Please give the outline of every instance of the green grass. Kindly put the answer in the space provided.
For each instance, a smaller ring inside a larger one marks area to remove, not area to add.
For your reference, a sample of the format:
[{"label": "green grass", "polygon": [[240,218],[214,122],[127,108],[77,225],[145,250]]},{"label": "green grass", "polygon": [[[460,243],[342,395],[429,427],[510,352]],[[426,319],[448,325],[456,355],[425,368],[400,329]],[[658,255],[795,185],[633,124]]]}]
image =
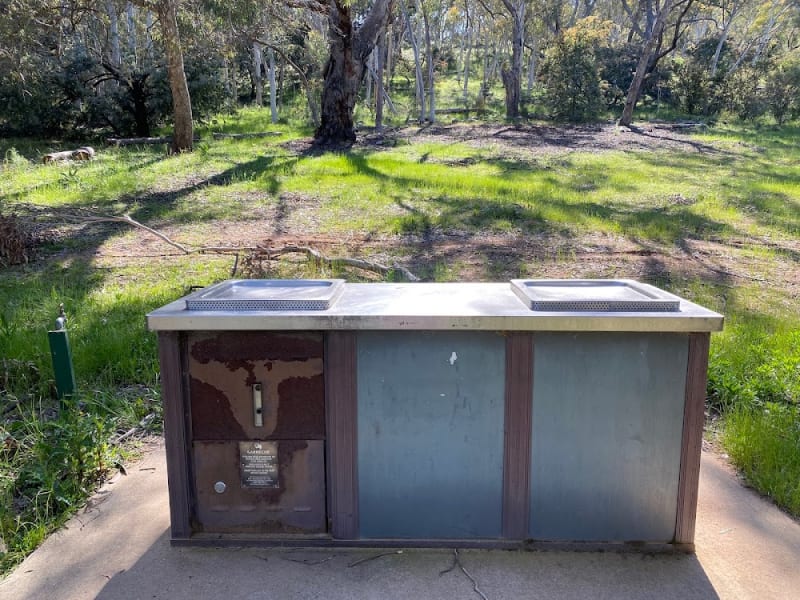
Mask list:
[{"label": "green grass", "polygon": [[800,422],[800,410],[798,406],[772,402],[767,402],[757,406],[738,406],[727,414],[722,437],[725,447],[736,465],[744,474],[748,482],[756,489],[768,496],[795,515],[800,514]]},{"label": "green grass", "polygon": [[[245,110],[234,116],[222,115],[199,128],[201,140],[194,153],[167,157],[162,147],[102,148],[93,162],[69,165],[42,165],[42,153],[62,148],[58,141],[1,140],[0,214],[27,214],[50,210],[128,215],[152,227],[177,229],[177,240],[197,245],[224,220],[262,223],[266,239],[273,224],[264,220],[283,211],[295,231],[338,237],[378,235],[399,241],[386,251],[399,260],[419,250],[411,240],[437,233],[542,235],[564,240],[605,233],[625,237],[641,246],[677,250],[692,241],[714,240],[749,266],[743,278],[721,272],[705,278],[669,272],[653,282],[726,315],[726,331],[713,335],[709,374],[709,405],[722,416],[722,442],[752,484],[797,515],[800,476],[797,407],[800,402],[800,322],[795,292],[788,288],[764,289],[776,275],[798,270],[800,226],[800,128],[712,127],[686,145],[659,151],[573,152],[510,155],[487,139],[478,144],[428,135],[339,153],[297,152],[293,142],[312,133],[310,129],[292,122],[268,123],[268,111]],[[133,234],[121,225],[67,231],[40,248],[38,259],[28,265],[0,269],[0,404],[17,407],[0,424],[0,534],[9,549],[0,568],[11,567],[83,502],[92,485],[121,455],[108,439],[159,409],[156,337],[145,329],[144,314],[186,293],[192,285],[205,285],[229,277],[230,258],[203,255],[177,256],[110,266],[95,259],[97,249]],[[60,302],[66,305],[79,389],[69,410],[60,410],[54,395],[46,330],[52,326]],[[457,257],[435,256],[421,259],[418,273],[431,280],[459,280],[465,267]],[[532,275],[537,264],[498,265],[486,251],[477,278],[492,279]],[[283,263],[273,273],[278,276],[331,276],[306,264]],[[212,132],[237,132],[274,131],[279,135],[259,139],[213,140]],[[552,259],[566,267],[577,262],[569,246]],[[308,201],[307,214],[293,213],[293,197]],[[84,458],[79,465],[67,458],[68,451]]]}]

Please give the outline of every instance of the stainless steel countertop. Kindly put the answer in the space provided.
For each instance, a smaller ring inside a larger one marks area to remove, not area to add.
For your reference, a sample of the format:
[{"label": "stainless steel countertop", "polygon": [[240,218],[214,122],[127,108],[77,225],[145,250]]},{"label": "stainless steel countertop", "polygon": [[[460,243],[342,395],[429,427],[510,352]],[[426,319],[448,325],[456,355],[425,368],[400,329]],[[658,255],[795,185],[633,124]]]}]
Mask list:
[{"label": "stainless steel countertop", "polygon": [[164,331],[211,330],[449,330],[614,332],[707,332],[723,330],[723,316],[691,302],[681,299],[679,312],[549,312],[529,310],[513,292],[508,282],[500,283],[384,283],[346,284],[342,295],[332,308],[322,311],[209,311],[187,310],[185,300],[201,294],[201,290],[147,314],[148,329]]}]

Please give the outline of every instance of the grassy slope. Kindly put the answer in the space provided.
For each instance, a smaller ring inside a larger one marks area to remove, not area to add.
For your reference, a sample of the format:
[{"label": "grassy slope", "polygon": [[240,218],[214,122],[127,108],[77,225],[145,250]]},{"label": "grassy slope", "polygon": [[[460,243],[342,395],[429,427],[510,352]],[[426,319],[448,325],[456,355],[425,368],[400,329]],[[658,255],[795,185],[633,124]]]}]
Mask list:
[{"label": "grassy slope", "polygon": [[[724,152],[622,152],[542,155],[522,161],[504,156],[490,146],[474,147],[459,143],[402,143],[389,147],[319,155],[294,153],[280,143],[310,133],[281,124],[280,135],[269,139],[212,141],[204,139],[192,155],[164,157],[160,148],[104,149],[94,162],[76,165],[39,165],[36,157],[56,146],[0,141],[0,155],[6,156],[0,187],[0,210],[18,203],[127,214],[154,227],[215,223],[219,220],[258,220],[286,194],[299,193],[319,200],[307,229],[343,236],[350,232],[388,235],[437,231],[544,233],[568,237],[599,231],[622,235],[639,242],[676,246],[687,239],[746,240],[745,252],[778,265],[797,265],[800,259],[790,242],[800,237],[800,151],[795,144],[798,128],[763,131],[729,128],[715,129],[696,140],[721,146]],[[157,369],[154,336],[144,330],[143,313],[185,293],[189,284],[205,284],[226,277],[229,261],[207,256],[194,256],[142,265],[99,267],[92,255],[101,244],[127,233],[125,229],[109,226],[52,241],[41,262],[0,271],[0,358],[0,398],[30,408],[0,431],[5,450],[0,461],[0,533],[10,548],[4,562],[9,565],[38,543],[45,531],[81,502],[95,474],[84,473],[61,452],[53,461],[44,460],[41,440],[65,440],[62,445],[86,452],[86,462],[101,470],[116,458],[106,439],[157,408]],[[755,486],[800,515],[800,429],[797,406],[800,395],[800,320],[792,290],[777,289],[765,295],[762,282],[745,280],[709,281],[675,279],[668,283],[678,292],[726,314],[726,331],[713,337],[709,388],[712,402],[729,421],[721,439]],[[52,407],[49,358],[44,333],[51,324],[61,301],[67,305],[80,391],[75,408],[46,423],[39,417]],[[223,124],[226,131],[269,130],[259,113],[247,111]],[[74,472],[78,485],[61,486],[59,473]],[[458,272],[433,269],[432,278],[455,278]],[[528,276],[534,267],[522,264],[515,275]],[[690,203],[668,202],[675,197],[692,199]],[[30,465],[49,465],[39,473]]]}]

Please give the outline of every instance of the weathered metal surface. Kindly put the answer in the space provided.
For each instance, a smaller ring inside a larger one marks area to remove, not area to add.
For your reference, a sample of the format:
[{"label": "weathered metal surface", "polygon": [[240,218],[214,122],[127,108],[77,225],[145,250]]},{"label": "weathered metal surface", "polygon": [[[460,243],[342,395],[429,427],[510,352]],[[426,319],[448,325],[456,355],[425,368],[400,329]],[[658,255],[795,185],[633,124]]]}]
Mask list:
[{"label": "weathered metal surface", "polygon": [[[323,439],[325,435],[324,381],[323,376],[323,342],[321,333],[226,332],[222,333],[193,333],[188,336],[191,415],[194,439],[210,440],[251,439]],[[261,419],[254,414],[254,384],[261,384]]]},{"label": "weathered metal surface", "polygon": [[233,311],[190,311],[185,308],[186,297],[148,314],[148,326],[155,330],[383,330],[474,330],[497,331],[598,331],[691,332],[717,331],[722,329],[723,316],[681,298],[679,311],[668,313],[628,313],[532,312],[518,298],[507,283],[426,283],[398,284],[386,283],[348,284],[336,304],[326,311],[239,312]]},{"label": "weathered metal surface", "polygon": [[603,312],[674,312],[680,309],[680,298],[649,285],[630,280],[584,279],[558,280],[518,280],[510,281],[512,291],[532,310],[540,311]]},{"label": "weathered metal surface", "polygon": [[522,540],[528,538],[530,499],[530,481],[531,430],[534,337],[532,333],[512,332],[506,335],[506,361],[504,438],[503,499],[503,534],[505,538]]},{"label": "weathered metal surface", "polygon": [[707,390],[707,378],[710,335],[699,333],[689,335],[689,345],[684,410],[680,477],[679,481],[675,538],[675,544],[694,544],[695,521],[698,497],[699,478],[703,431],[705,402]]},{"label": "weathered metal surface", "polygon": [[190,521],[190,462],[183,381],[184,362],[183,346],[185,335],[177,332],[160,332],[158,336],[159,357],[161,372],[162,400],[164,407],[164,431],[167,465],[168,486],[170,511],[171,540],[188,539],[191,534]]},{"label": "weathered metal surface", "polygon": [[326,389],[327,447],[328,488],[330,531],[335,539],[353,539],[358,537],[357,422],[357,341],[355,332],[333,331],[326,335]]},{"label": "weathered metal surface", "polygon": [[359,530],[361,538],[500,538],[503,498],[503,433],[505,361],[505,337],[496,333],[474,332],[359,332],[357,336],[358,454],[358,492]]},{"label": "weathered metal surface", "polygon": [[672,334],[542,334],[535,335],[531,492],[530,537],[540,540],[671,542],[675,529],[688,346],[688,336]]},{"label": "weathered metal surface", "polygon": [[[193,445],[196,498],[196,509],[193,523],[195,531],[222,533],[282,533],[289,534],[326,532],[324,450],[324,442],[320,440],[283,440],[275,442],[277,450],[277,485],[273,487],[248,487],[240,484],[241,460],[238,442],[211,442],[195,441]],[[219,482],[224,483],[224,491],[220,494],[215,488]]]},{"label": "weathered metal surface", "polygon": [[298,310],[328,310],[343,292],[344,280],[270,280],[229,280],[209,287],[185,300],[187,310],[240,311],[264,310],[271,311]]}]

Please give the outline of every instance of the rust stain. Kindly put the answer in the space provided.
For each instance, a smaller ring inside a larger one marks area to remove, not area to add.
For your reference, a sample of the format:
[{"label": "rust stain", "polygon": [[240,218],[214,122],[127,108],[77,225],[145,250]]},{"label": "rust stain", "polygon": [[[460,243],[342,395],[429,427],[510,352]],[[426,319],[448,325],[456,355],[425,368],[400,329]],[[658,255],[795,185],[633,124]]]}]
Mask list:
[{"label": "rust stain", "polygon": [[283,380],[279,383],[277,392],[278,396],[277,423],[272,435],[278,437],[298,437],[301,432],[304,437],[318,438],[325,436],[324,387],[324,377],[320,374],[312,377],[291,377]]},{"label": "rust stain", "polygon": [[[231,427],[231,435],[221,439],[319,439],[325,437],[323,363],[321,357],[305,361],[284,362],[280,361],[270,362],[272,369],[268,370],[262,362],[241,361],[238,369],[232,370],[223,363],[213,361],[206,364],[200,364],[190,359],[189,369],[193,379],[209,384],[228,400],[229,410],[226,418],[236,421]],[[197,409],[205,414],[204,406],[194,407],[198,401],[192,387],[191,398],[195,439],[219,439],[208,434],[206,424],[193,416]],[[254,422],[252,384],[258,382],[262,384],[263,427],[256,427]],[[222,431],[225,427],[219,424],[214,431]],[[305,379],[310,381],[293,381]]]},{"label": "rust stain", "polygon": [[245,434],[241,426],[232,413],[229,399],[223,392],[208,383],[191,377],[191,413],[193,433],[195,438],[210,439],[231,439],[244,438]]},{"label": "rust stain", "polygon": [[201,364],[217,361],[224,363],[234,370],[240,367],[244,356],[250,361],[301,361],[313,358],[323,358],[323,339],[321,333],[287,333],[241,332],[225,332],[217,334],[194,336],[190,341],[190,356]]}]

